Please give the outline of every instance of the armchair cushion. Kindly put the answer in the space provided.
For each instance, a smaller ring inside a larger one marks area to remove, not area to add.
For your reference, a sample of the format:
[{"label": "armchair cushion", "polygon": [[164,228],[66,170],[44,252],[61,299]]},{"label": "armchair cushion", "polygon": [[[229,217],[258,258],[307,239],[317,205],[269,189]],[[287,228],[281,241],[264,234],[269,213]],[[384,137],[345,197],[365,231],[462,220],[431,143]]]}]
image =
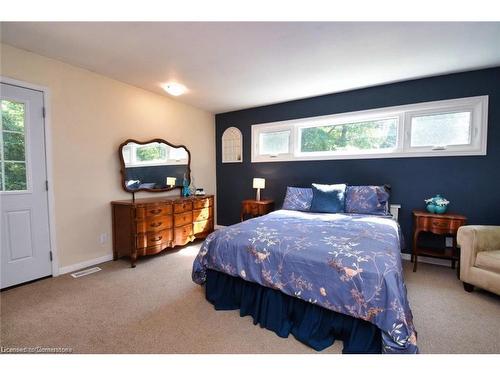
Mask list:
[{"label": "armchair cushion", "polygon": [[477,255],[475,263],[475,266],[481,268],[500,273],[500,250],[494,250],[490,251],[480,251]]}]

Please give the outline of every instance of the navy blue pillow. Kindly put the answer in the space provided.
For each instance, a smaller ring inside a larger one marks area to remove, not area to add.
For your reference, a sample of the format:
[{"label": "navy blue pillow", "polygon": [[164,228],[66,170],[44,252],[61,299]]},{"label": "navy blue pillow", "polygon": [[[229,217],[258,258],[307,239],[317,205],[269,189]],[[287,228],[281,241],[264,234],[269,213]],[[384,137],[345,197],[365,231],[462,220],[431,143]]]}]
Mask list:
[{"label": "navy blue pillow", "polygon": [[345,200],[346,184],[338,184],[330,185],[316,184],[312,183],[313,198],[311,203],[310,212],[334,213],[345,212]]}]

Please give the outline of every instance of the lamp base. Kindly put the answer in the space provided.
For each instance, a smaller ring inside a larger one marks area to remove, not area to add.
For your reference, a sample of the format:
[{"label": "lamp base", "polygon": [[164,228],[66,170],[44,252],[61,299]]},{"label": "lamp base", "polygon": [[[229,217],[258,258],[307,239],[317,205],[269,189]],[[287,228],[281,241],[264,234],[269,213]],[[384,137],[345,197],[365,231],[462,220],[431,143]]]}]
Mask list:
[{"label": "lamp base", "polygon": [[260,188],[257,188],[256,197],[256,201],[260,201],[261,200],[260,195]]}]

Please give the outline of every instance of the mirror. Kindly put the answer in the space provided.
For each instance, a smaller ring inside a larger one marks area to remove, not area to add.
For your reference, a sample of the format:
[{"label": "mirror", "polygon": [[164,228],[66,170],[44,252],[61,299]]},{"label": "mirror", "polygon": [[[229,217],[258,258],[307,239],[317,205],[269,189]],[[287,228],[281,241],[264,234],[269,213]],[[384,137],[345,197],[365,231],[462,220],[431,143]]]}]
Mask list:
[{"label": "mirror", "polygon": [[119,149],[119,153],[121,164],[122,184],[124,189],[128,192],[146,191],[155,192],[167,191],[178,188],[182,188],[184,178],[186,178],[189,185],[190,180],[190,151],[183,145],[178,146],[161,139],[154,139],[150,141],[144,142],[129,139],[121,144]]}]

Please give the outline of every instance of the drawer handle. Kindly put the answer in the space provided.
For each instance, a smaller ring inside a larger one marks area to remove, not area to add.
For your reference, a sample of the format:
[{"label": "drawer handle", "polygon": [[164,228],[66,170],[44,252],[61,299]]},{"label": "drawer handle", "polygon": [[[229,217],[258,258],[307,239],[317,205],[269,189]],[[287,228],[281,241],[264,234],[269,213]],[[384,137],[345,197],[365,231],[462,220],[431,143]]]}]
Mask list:
[{"label": "drawer handle", "polygon": [[162,209],[156,209],[154,210],[150,210],[150,213],[153,214],[158,214],[162,212]]},{"label": "drawer handle", "polygon": [[164,237],[162,236],[158,236],[157,238],[153,238],[152,241],[156,241],[154,242],[159,241]]},{"label": "drawer handle", "polygon": [[151,223],[150,226],[153,227],[158,227],[162,225],[162,222],[158,222],[156,223]]}]

